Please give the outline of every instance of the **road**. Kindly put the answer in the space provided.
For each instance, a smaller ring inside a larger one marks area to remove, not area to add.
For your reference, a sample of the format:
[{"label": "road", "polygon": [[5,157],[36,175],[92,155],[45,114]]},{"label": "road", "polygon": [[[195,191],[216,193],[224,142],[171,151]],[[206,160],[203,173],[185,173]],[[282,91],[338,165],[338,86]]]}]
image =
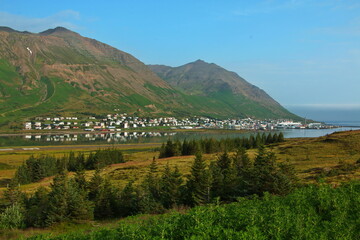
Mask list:
[{"label": "road", "polygon": [[69,150],[74,149],[72,150],[85,149],[98,149],[109,148],[128,149],[151,148],[160,147],[162,143],[139,143],[135,144],[122,144],[100,145],[64,145],[47,146],[25,147],[20,147],[4,148],[0,148],[0,152],[10,152],[29,151],[33,151],[62,150]]}]

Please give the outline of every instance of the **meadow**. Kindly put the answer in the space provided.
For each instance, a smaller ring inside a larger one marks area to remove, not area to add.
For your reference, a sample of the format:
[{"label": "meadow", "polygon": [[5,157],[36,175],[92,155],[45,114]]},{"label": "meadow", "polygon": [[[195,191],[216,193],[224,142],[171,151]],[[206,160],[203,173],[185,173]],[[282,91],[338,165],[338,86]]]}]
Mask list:
[{"label": "meadow", "polygon": [[[321,185],[328,183],[323,189],[301,190],[296,194],[308,194],[312,191],[333,191],[326,187],[329,183],[333,187],[337,187],[352,180],[360,180],[360,131],[349,131],[336,133],[318,138],[300,139],[288,139],[284,142],[267,145],[267,149],[276,154],[276,162],[285,162],[294,166],[296,175],[300,180],[300,185],[314,184]],[[91,239],[100,239],[101,234],[112,236],[119,233],[120,229],[128,234],[121,239],[146,239],[147,234],[154,234],[161,239],[156,231],[149,233],[149,228],[169,228],[169,232],[165,229],[160,230],[169,235],[175,226],[169,226],[169,219],[194,218],[199,218],[198,223],[206,225],[207,218],[213,218],[210,211],[222,211],[230,216],[234,217],[234,213],[227,211],[230,209],[239,208],[236,212],[240,216],[244,206],[239,203],[234,203],[230,206],[213,206],[196,208],[190,211],[186,208],[161,216],[144,215],[126,218],[120,222],[127,222],[119,228],[116,224],[117,220],[86,221],[71,223],[62,223],[42,229],[11,230],[4,233],[7,239],[23,236],[31,236],[35,234],[50,232],[54,235],[70,232],[80,228],[87,232],[95,232],[91,235]],[[101,175],[109,179],[112,184],[122,189],[131,181],[136,185],[140,185],[149,173],[149,167],[155,157],[157,164],[157,173],[163,172],[166,166],[177,167],[184,177],[190,173],[194,155],[163,158],[158,159],[160,146],[155,144],[132,146],[120,145],[126,162],[109,165],[101,169]],[[80,147],[76,149],[49,149],[42,151],[0,152],[0,177],[1,191],[4,191],[19,166],[32,155],[46,154],[60,157],[67,155],[70,151],[83,153],[87,155],[100,148],[94,146]],[[251,234],[258,234],[259,237],[253,239],[267,239],[267,235],[263,231],[261,226],[265,226],[275,232],[274,226],[267,226],[267,222],[262,225],[247,226],[239,233],[229,232],[229,239],[240,239]],[[19,186],[21,190],[30,194],[41,186],[49,187],[54,177],[48,177],[40,181]],[[288,213],[282,211],[284,199],[293,199],[293,197],[269,197],[271,204],[279,204],[277,210],[279,215]],[[203,159],[207,165],[219,158],[220,152],[211,154],[203,154]],[[265,202],[246,199],[248,205],[254,205],[255,212],[259,213]],[[66,235],[63,239],[86,239],[86,235],[78,232],[74,235]],[[144,238],[130,237],[132,231],[144,231]],[[255,158],[258,150],[251,149],[246,151],[251,160]],[[94,174],[94,169],[85,173],[86,179],[90,179]],[[96,232],[96,229],[101,226],[107,226],[112,228]],[[312,239],[325,239],[329,232],[317,237]],[[356,230],[354,230],[342,239],[353,239],[351,234]],[[322,221],[321,224],[314,229],[325,228]],[[228,231],[221,226],[218,233]],[[190,216],[186,217],[177,211],[184,212]],[[257,217],[261,219],[270,217],[264,215]],[[134,226],[141,221],[139,229]],[[323,217],[314,215],[315,220]],[[72,178],[74,174],[70,172],[68,177]],[[45,236],[33,239],[47,239]],[[236,153],[230,152],[228,155],[232,156]],[[208,239],[203,236],[197,239]],[[184,239],[192,235],[184,235]],[[358,190],[358,184],[353,187]],[[287,204],[285,210],[291,207]],[[244,219],[245,223],[250,219]],[[120,239],[116,237],[108,239]],[[217,223],[220,220],[213,220]],[[209,236],[213,233],[208,232]],[[169,239],[178,239],[174,237]],[[270,205],[266,206],[271,209]],[[359,214],[358,210],[355,214]]]},{"label": "meadow", "polygon": [[[336,184],[354,179],[360,179],[360,173],[359,169],[350,169],[353,164],[360,159],[360,131],[349,131],[347,132],[340,132],[317,138],[306,138],[288,139],[284,142],[269,145],[268,147],[276,154],[278,161],[283,162],[287,162],[294,166],[298,177],[305,183],[314,183],[321,179],[329,183]],[[125,163],[115,164],[108,166],[103,169],[103,175],[111,176],[111,180],[122,188],[130,180],[137,182],[141,181],[148,171],[148,167],[154,157],[158,158],[160,144],[153,143],[153,144],[126,145],[126,144],[117,145],[117,147],[124,151]],[[101,146],[89,146],[79,145],[69,149],[65,147],[62,149],[57,148],[37,151],[0,152],[0,191],[4,189],[9,181],[14,175],[18,166],[19,166],[32,155],[39,155],[46,154],[60,157],[68,154],[71,152],[81,152],[87,154],[101,148]],[[184,175],[188,174],[190,169],[191,164],[194,159],[194,155],[157,159],[160,172],[168,162],[171,167],[177,166]],[[40,185],[50,184],[51,178],[43,180],[41,183],[35,183],[30,186],[21,186],[22,189],[30,190]],[[203,157],[208,164],[217,157],[218,153],[212,154],[204,154]],[[249,156],[253,158],[256,154],[256,150],[251,149],[247,151]],[[341,170],[341,167],[346,168],[348,166],[348,170]],[[338,170],[336,175],[334,170]]]}]

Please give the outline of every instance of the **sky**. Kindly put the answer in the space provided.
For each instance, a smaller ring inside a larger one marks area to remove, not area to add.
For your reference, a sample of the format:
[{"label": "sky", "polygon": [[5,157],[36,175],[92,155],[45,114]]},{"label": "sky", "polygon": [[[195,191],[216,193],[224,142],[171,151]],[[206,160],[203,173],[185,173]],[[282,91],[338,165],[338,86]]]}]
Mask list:
[{"label": "sky", "polygon": [[360,0],[194,0],[175,1],[171,0],[134,0],[100,1],[64,0],[56,2],[31,0],[0,0],[0,26],[8,26],[20,31],[40,32],[50,28],[62,26],[77,32],[84,36],[99,40],[131,54],[146,64],[162,64],[172,66],[179,66],[200,59],[220,66],[237,73],[251,83],[263,89],[278,102],[290,109],[306,108],[351,109],[360,110]]}]

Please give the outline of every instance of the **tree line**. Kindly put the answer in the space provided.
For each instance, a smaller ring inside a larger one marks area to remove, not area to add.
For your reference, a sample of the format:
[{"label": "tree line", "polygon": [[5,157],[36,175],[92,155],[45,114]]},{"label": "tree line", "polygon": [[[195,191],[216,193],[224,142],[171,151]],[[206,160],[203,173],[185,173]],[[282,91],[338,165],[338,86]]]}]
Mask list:
[{"label": "tree line", "polygon": [[17,170],[15,174],[15,181],[20,184],[26,184],[38,181],[46,177],[53,176],[59,173],[64,170],[71,171],[92,170],[97,168],[101,168],[108,165],[118,163],[124,162],[124,158],[122,153],[119,149],[113,148],[108,149],[98,150],[87,155],[81,152],[76,154],[74,152],[70,152],[69,154],[62,157],[57,157],[50,155],[30,156]]},{"label": "tree line", "polygon": [[194,155],[199,151],[206,154],[217,153],[226,151],[230,152],[240,148],[250,149],[253,148],[257,148],[262,145],[266,145],[274,143],[283,142],[285,137],[281,131],[279,134],[275,133],[262,134],[258,133],[255,136],[251,135],[248,137],[226,138],[218,140],[213,138],[208,138],[196,140],[183,140],[182,142],[178,140],[176,141],[169,140],[161,145],[160,151],[159,158],[165,158],[169,157],[178,156]]},{"label": "tree line", "polygon": [[151,216],[144,219],[140,217],[129,221],[121,221],[114,227],[108,227],[85,232],[81,230],[56,236],[49,234],[39,235],[29,238],[29,240],[82,240],[87,239],[98,240],[114,240],[123,239],[132,240],[155,239],[166,239],[170,240],[191,239],[203,240],[214,239],[258,240],[271,239],[305,239],[309,240],[328,239],[335,239],[348,240],[359,239],[359,232],[360,181],[353,181],[335,188],[328,184],[310,185],[299,188],[285,196],[274,196],[267,194],[261,198],[239,198],[236,203],[222,205],[214,204],[196,207],[186,212],[172,211],[161,217]]},{"label": "tree line", "polygon": [[83,220],[117,218],[143,213],[162,213],[167,210],[180,206],[191,207],[216,202],[233,202],[239,197],[245,197],[255,195],[262,196],[264,192],[280,195],[287,194],[294,188],[296,181],[294,170],[290,165],[276,162],[276,156],[271,152],[260,146],[255,159],[250,159],[244,148],[238,149],[234,155],[224,152],[208,165],[203,158],[201,152],[197,152],[189,174],[183,175],[176,166],[172,168],[167,164],[164,169],[160,171],[156,159],[154,158],[143,181],[136,185],[131,180],[122,190],[114,186],[107,177],[102,176],[100,170],[96,170],[90,180],[85,179],[85,170],[77,170],[74,177],[69,177],[65,168],[54,178],[50,188],[39,187],[33,195],[26,195],[19,191],[17,183],[13,182],[4,193],[4,197],[1,201],[0,228],[42,227],[51,225],[55,223],[74,220]]}]

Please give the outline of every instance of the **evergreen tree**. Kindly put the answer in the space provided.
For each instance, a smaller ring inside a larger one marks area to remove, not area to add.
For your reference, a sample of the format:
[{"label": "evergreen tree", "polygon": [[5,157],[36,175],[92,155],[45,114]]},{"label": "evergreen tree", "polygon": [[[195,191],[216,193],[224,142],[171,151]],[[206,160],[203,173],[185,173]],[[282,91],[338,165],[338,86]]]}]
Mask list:
[{"label": "evergreen tree", "polygon": [[194,140],[190,141],[188,147],[189,145],[189,155],[194,155],[199,152],[201,152],[201,148],[199,142],[193,139]]},{"label": "evergreen tree", "polygon": [[249,145],[248,143],[249,147],[250,148],[255,148],[256,146],[256,141],[253,135],[250,135],[249,140]]},{"label": "evergreen tree", "polygon": [[51,186],[51,190],[49,194],[48,213],[47,219],[46,221],[48,225],[50,225],[57,222],[61,222],[69,220],[79,220],[92,219],[92,208],[90,203],[87,199],[87,194],[79,188],[74,180],[69,180],[67,176],[67,172],[65,171],[55,177]]},{"label": "evergreen tree", "polygon": [[237,169],[238,175],[242,175],[243,172],[252,168],[252,164],[248,155],[246,152],[245,148],[239,148],[236,152],[233,158],[234,166]]},{"label": "evergreen tree", "polygon": [[88,199],[88,194],[87,183],[85,179],[85,176],[83,171],[79,172],[77,172],[75,178],[70,180],[69,183],[69,191],[68,206],[68,210],[70,213],[71,219],[76,219],[85,220],[92,219],[93,217],[93,208],[92,204]]},{"label": "evergreen tree", "polygon": [[214,153],[218,151],[218,143],[215,139],[211,138],[206,141],[205,150],[206,153]]},{"label": "evergreen tree", "polygon": [[55,172],[61,174],[62,172],[67,171],[68,167],[68,162],[66,158],[64,157],[62,158],[57,158],[56,161],[56,169],[58,170]]},{"label": "evergreen tree", "polygon": [[182,151],[182,145],[180,141],[178,139],[174,144],[173,149],[174,147],[173,153],[174,151],[174,156],[180,156]]},{"label": "evergreen tree", "polygon": [[96,195],[94,197],[94,215],[95,219],[106,219],[111,218],[116,216],[117,200],[117,194],[115,191],[115,189],[110,182],[109,179],[105,178],[102,182],[100,186],[98,186],[98,190]]},{"label": "evergreen tree", "polygon": [[224,153],[219,156],[217,161],[216,163],[218,167],[219,167],[222,172],[230,168],[231,164],[231,159],[226,151]]},{"label": "evergreen tree", "polygon": [[254,179],[253,184],[254,182],[253,190],[255,194],[261,195],[265,192],[268,191],[266,192],[274,193],[274,186],[276,179],[276,157],[274,153],[272,152],[268,152],[262,145],[258,150],[258,152],[255,158],[254,164],[253,179]]},{"label": "evergreen tree", "polygon": [[118,216],[124,217],[137,214],[139,211],[139,201],[138,196],[137,189],[135,189],[133,185],[133,181],[130,181],[121,192],[117,210],[118,212]]},{"label": "evergreen tree", "polygon": [[198,152],[195,157],[195,159],[191,168],[191,171],[187,181],[186,186],[185,204],[190,206],[194,206],[204,204],[210,201],[210,176],[205,163],[200,152]]},{"label": "evergreen tree", "polygon": [[121,150],[114,148],[110,149],[106,149],[102,151],[105,152],[106,152],[108,156],[109,161],[108,161],[106,165],[114,164],[118,163],[122,163],[125,162],[123,154]]},{"label": "evergreen tree", "polygon": [[256,137],[255,138],[254,148],[255,146],[256,148],[260,146],[260,145],[264,145],[262,143],[262,138],[260,134],[261,133],[257,133]]},{"label": "evergreen tree", "polygon": [[209,171],[211,179],[211,188],[210,190],[211,198],[220,198],[222,194],[223,188],[224,176],[222,173],[221,169],[218,165],[216,161],[210,162]]},{"label": "evergreen tree", "polygon": [[36,158],[33,156],[31,156],[26,162],[27,168],[28,170],[31,174],[31,182],[35,182],[40,180],[44,178],[46,176],[45,171],[43,164],[41,164],[41,158]]},{"label": "evergreen tree", "polygon": [[264,131],[263,134],[261,136],[261,144],[264,145],[266,144],[266,137],[267,137]]},{"label": "evergreen tree", "polygon": [[162,143],[162,145],[160,149],[159,159],[160,158],[166,158],[165,147],[165,143]]},{"label": "evergreen tree", "polygon": [[15,174],[14,180],[19,183],[21,184],[25,184],[33,182],[32,181],[30,173],[31,172],[27,170],[26,164],[22,164],[24,165],[19,166]]},{"label": "evergreen tree", "polygon": [[85,169],[86,165],[86,159],[84,154],[82,153],[78,153],[77,158],[76,156],[77,168],[76,167],[75,171],[81,171]]},{"label": "evergreen tree", "polygon": [[281,164],[277,164],[278,169],[275,183],[274,192],[275,194],[286,195],[284,194],[289,194],[295,187],[298,181],[298,178],[296,177],[295,170],[293,166],[287,163],[279,163]]},{"label": "evergreen tree", "polygon": [[97,160],[95,154],[94,154],[91,152],[88,156],[86,163],[86,169],[97,169],[100,167],[97,164]]},{"label": "evergreen tree", "polygon": [[278,137],[277,141],[280,142],[284,142],[284,136],[282,132],[280,132],[278,136]]},{"label": "evergreen tree", "polygon": [[160,190],[158,174],[158,166],[156,160],[156,158],[154,157],[151,164],[150,164],[148,173],[143,184],[143,185],[145,188],[151,195],[155,200],[159,200],[160,198]]},{"label": "evergreen tree", "polygon": [[212,186],[211,190],[213,197],[220,197],[221,200],[227,201],[232,199],[236,195],[237,181],[236,169],[231,158],[226,151],[223,154],[219,156],[216,162],[211,166]]},{"label": "evergreen tree", "polygon": [[155,158],[154,156],[152,163],[150,164],[148,173],[145,178],[141,185],[142,189],[139,196],[139,207],[143,213],[159,213],[163,212],[163,207],[161,204],[160,187],[160,183],[159,185],[160,180],[158,176],[158,168],[157,163]]},{"label": "evergreen tree", "polygon": [[236,179],[237,184],[236,191],[237,195],[244,196],[248,195],[251,190],[252,183],[253,181],[252,177],[253,165],[247,153],[246,152],[245,148],[239,148],[236,152],[233,158],[233,163],[235,170],[236,168],[237,181]]},{"label": "evergreen tree", "polygon": [[75,153],[74,152],[70,152],[68,156],[67,155],[68,163],[68,171],[76,171],[78,168],[78,162],[75,156]]},{"label": "evergreen tree", "polygon": [[77,170],[75,174],[75,179],[74,177],[75,183],[76,183],[78,188],[82,191],[83,191],[87,192],[88,190],[88,182],[86,180],[85,175],[85,171],[83,170]]},{"label": "evergreen tree", "polygon": [[250,143],[250,138],[243,138],[243,142],[242,140],[243,144],[243,146],[245,149],[249,149],[252,148],[252,143]]},{"label": "evergreen tree", "polygon": [[94,201],[96,197],[99,193],[99,188],[103,183],[104,179],[101,177],[100,173],[100,169],[96,169],[95,172],[88,185],[89,196],[89,200]]},{"label": "evergreen tree", "polygon": [[68,220],[69,220],[68,203],[68,195],[69,193],[68,188],[69,188],[68,183],[67,172],[63,171],[62,173],[58,175],[53,179],[53,183],[51,185],[51,190],[49,194],[48,211],[48,215],[46,221],[46,225],[50,225],[57,222],[62,222]]},{"label": "evergreen tree", "polygon": [[164,157],[171,157],[175,156],[180,155],[181,144],[180,142],[176,142],[174,143],[169,139],[168,138],[166,145],[165,143],[164,154],[163,152]]},{"label": "evergreen tree", "polygon": [[168,163],[165,168],[162,175],[160,185],[161,201],[164,207],[168,209],[174,207],[172,206],[178,205],[180,198],[180,187],[182,183],[182,176],[177,167],[172,172],[171,170]]},{"label": "evergreen tree", "polygon": [[189,143],[188,142],[185,138],[182,145],[182,148],[181,155],[184,156],[190,155]]},{"label": "evergreen tree", "polygon": [[278,134],[276,133],[274,133],[272,143],[277,143],[278,141]]},{"label": "evergreen tree", "polygon": [[16,180],[17,179],[13,179],[7,187],[5,191],[3,193],[4,202],[6,206],[8,206],[13,205],[17,203],[22,204],[23,198],[24,200],[24,195],[20,190],[19,185]]},{"label": "evergreen tree", "polygon": [[273,143],[273,137],[271,133],[269,133],[266,138],[265,144],[269,144]]},{"label": "evergreen tree", "polygon": [[29,198],[26,202],[26,209],[25,221],[27,226],[36,227],[45,227],[48,215],[49,192],[45,187],[41,187],[36,190],[36,191],[34,195]]}]

